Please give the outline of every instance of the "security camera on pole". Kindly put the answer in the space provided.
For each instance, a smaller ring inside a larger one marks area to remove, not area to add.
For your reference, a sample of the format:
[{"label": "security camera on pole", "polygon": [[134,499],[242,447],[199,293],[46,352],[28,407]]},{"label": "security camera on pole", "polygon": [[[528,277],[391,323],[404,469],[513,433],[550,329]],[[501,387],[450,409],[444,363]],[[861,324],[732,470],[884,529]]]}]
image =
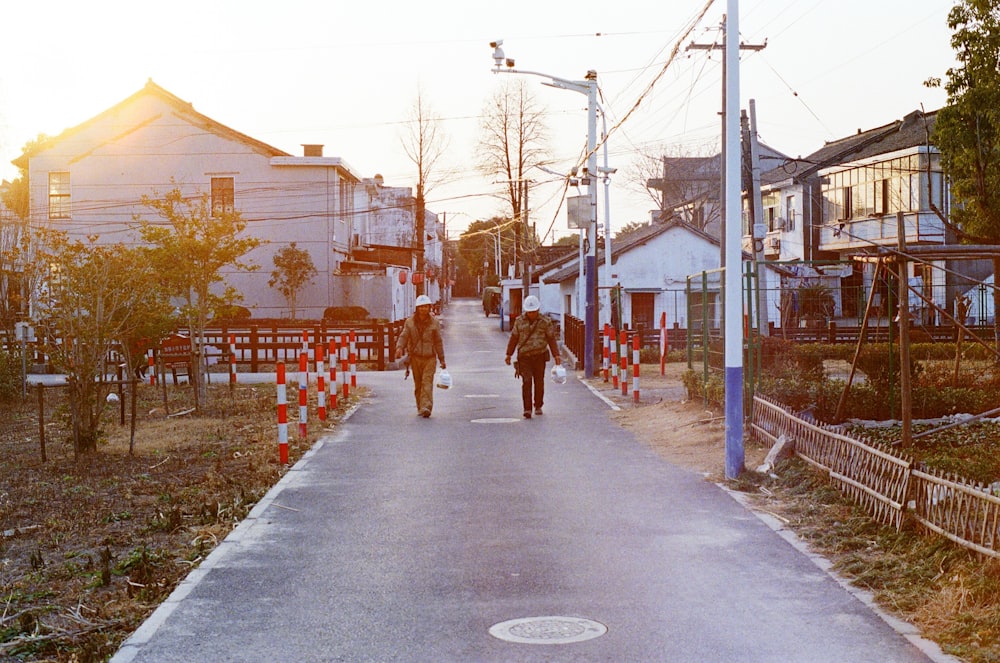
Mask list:
[{"label": "security camera on pole", "polygon": [[584,372],[587,377],[595,376],[594,366],[597,326],[596,322],[597,280],[596,248],[597,240],[597,185],[598,171],[596,150],[597,140],[597,72],[589,69],[583,81],[572,81],[533,71],[514,69],[515,61],[506,57],[501,47],[504,41],[498,40],[490,43],[495,64],[494,73],[525,74],[539,76],[549,79],[544,84],[549,86],[573,91],[588,96],[588,134],[587,163],[583,171],[582,183],[587,185],[590,208],[585,259],[586,299],[584,320],[585,330],[584,353]]}]

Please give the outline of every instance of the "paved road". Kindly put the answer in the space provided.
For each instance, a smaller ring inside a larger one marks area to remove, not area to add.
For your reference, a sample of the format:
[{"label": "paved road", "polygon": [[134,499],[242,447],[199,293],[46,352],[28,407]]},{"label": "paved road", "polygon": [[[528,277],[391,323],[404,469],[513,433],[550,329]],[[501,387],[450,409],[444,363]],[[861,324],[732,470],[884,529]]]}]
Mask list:
[{"label": "paved road", "polygon": [[472,300],[457,302],[446,311],[446,349],[455,388],[438,392],[432,418],[417,417],[409,382],[398,372],[360,375],[373,394],[332,437],[322,440],[118,652],[114,663],[129,661],[464,661],[877,662],[927,661],[928,657],[764,523],[712,483],[665,462],[609,420],[606,405],[576,380],[548,387],[545,415],[523,421],[518,386],[502,359],[505,336]]}]

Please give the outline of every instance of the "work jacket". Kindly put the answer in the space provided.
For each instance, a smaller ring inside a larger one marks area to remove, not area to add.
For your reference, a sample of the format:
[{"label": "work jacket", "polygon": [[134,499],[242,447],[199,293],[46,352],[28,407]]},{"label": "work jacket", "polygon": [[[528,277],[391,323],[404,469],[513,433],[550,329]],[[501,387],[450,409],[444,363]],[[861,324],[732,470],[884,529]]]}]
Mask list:
[{"label": "work jacket", "polygon": [[516,347],[519,356],[537,356],[550,350],[553,356],[558,356],[558,347],[555,330],[555,326],[552,320],[546,316],[539,314],[534,321],[530,321],[524,313],[515,320],[505,353],[510,357]]},{"label": "work jacket", "polygon": [[437,357],[440,363],[445,364],[445,359],[440,324],[432,314],[423,324],[419,322],[414,314],[405,322],[397,343],[399,347],[403,348],[405,353],[412,357]]}]

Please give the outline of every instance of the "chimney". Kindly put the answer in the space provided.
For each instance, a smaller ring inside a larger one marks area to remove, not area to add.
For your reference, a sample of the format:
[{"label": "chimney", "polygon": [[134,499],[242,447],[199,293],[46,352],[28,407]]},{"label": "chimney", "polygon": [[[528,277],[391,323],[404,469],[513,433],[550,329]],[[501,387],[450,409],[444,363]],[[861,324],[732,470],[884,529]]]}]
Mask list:
[{"label": "chimney", "polygon": [[323,144],[302,144],[304,157],[323,157]]}]

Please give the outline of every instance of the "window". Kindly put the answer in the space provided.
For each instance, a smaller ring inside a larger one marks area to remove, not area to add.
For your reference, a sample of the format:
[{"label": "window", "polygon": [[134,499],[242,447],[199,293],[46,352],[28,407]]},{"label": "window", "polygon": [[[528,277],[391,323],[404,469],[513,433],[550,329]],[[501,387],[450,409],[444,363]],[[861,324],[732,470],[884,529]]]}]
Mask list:
[{"label": "window", "polygon": [[70,219],[70,172],[49,172],[49,219]]},{"label": "window", "polygon": [[218,217],[227,214],[232,214],[235,210],[235,201],[234,178],[230,177],[213,177],[211,180],[211,193],[212,215]]},{"label": "window", "polygon": [[785,202],[785,231],[794,231],[796,226],[796,217],[795,196],[787,196]]}]

